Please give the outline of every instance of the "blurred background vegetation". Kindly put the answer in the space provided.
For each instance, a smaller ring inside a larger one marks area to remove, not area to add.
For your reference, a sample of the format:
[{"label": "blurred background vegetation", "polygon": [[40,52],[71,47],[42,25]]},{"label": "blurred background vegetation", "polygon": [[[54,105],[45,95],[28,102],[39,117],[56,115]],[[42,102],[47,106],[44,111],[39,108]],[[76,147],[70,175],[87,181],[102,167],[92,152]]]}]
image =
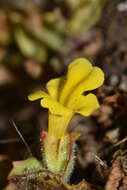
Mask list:
[{"label": "blurred background vegetation", "polygon": [[[93,64],[100,66],[104,71],[106,76],[105,85],[107,87],[99,91],[98,96],[101,102],[104,97],[115,92],[116,88],[126,92],[127,90],[127,9],[127,2],[123,0],[52,0],[52,1],[48,0],[0,0],[0,164],[1,168],[0,171],[1,187],[6,183],[5,179],[11,167],[11,161],[16,160],[23,159],[28,155],[12,124],[11,120],[14,120],[19,129],[31,148],[34,154],[39,156],[37,148],[35,148],[38,142],[37,138],[40,130],[46,129],[47,121],[46,109],[40,109],[39,102],[29,103],[27,99],[27,95],[34,90],[44,88],[46,82],[53,77],[57,77],[66,71],[67,64],[72,60],[78,57],[85,57],[92,61]],[[97,120],[100,115],[96,114],[94,117],[100,126],[106,121]],[[80,162],[80,167],[85,168]],[[108,127],[113,125],[110,123]],[[115,120],[113,117],[113,123]]]}]

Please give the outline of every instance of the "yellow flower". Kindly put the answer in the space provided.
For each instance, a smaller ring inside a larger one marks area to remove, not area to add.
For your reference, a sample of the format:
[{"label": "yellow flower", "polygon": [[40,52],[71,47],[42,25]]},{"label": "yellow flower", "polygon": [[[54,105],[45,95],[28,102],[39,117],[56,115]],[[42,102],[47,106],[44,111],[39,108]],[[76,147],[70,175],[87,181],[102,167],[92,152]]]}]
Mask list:
[{"label": "yellow flower", "polygon": [[99,68],[95,66],[91,66],[93,65],[87,60],[83,58],[78,58],[69,64],[68,70],[66,75],[62,77],[50,80],[47,84],[46,86],[48,93],[45,92],[40,90],[33,93],[28,96],[28,99],[32,101],[41,98],[41,106],[49,109],[49,113],[48,130],[49,135],[53,136],[57,138],[60,138],[64,136],[66,132],[67,126],[74,113],[78,113],[84,116],[89,116],[95,109],[99,108],[99,104],[97,99],[95,95],[91,93],[88,93],[88,95],[83,95],[83,92],[93,90],[97,88],[103,84],[104,79],[104,75],[103,71]]}]

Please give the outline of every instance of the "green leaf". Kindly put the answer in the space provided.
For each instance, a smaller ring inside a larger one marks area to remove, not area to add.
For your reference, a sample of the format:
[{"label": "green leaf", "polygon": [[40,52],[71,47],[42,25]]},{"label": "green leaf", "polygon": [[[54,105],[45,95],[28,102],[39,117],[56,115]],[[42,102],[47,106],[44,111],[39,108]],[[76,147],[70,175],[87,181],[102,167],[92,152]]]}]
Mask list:
[{"label": "green leaf", "polygon": [[17,161],[13,162],[13,168],[10,173],[9,176],[9,177],[12,176],[19,175],[23,175],[27,174],[31,172],[35,172],[43,169],[43,167],[41,163],[35,158],[33,157],[31,157],[23,161]]},{"label": "green leaf", "polygon": [[67,0],[70,2],[72,1],[73,3],[73,7],[71,8],[75,10],[72,11],[72,15],[70,21],[67,23],[68,29],[71,33],[77,33],[81,32],[85,30],[87,30],[95,24],[99,19],[100,18],[103,6],[106,0],[80,0],[80,2],[78,3],[73,0]]}]

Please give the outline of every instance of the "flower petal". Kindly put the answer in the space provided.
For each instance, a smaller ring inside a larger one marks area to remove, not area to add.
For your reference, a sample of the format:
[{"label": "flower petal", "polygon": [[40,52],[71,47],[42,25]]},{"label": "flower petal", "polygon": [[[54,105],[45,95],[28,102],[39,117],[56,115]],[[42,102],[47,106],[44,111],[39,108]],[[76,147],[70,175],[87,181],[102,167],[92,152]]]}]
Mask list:
[{"label": "flower petal", "polygon": [[99,108],[99,104],[97,99],[95,95],[91,93],[90,93],[86,96],[80,95],[77,97],[73,99],[74,100],[69,103],[69,109],[71,106],[71,110],[72,109],[76,112],[81,114],[82,115],[87,116],[91,114],[92,112],[98,108]]},{"label": "flower petal", "polygon": [[66,116],[72,114],[72,111],[69,109],[65,107],[59,103],[50,98],[51,97],[47,97],[41,100],[41,106],[42,106],[49,109],[49,111],[53,114]]},{"label": "flower petal", "polygon": [[68,98],[68,97],[72,92],[72,91],[76,86],[77,85],[88,76],[88,75],[91,71],[92,70],[92,66],[91,64],[88,60],[83,58],[78,58],[80,59],[77,59],[69,64],[69,66],[68,70],[65,84],[61,93],[60,100],[60,102],[64,104]]},{"label": "flower petal", "polygon": [[49,93],[54,100],[57,100],[59,95],[60,90],[62,83],[62,81],[63,77],[58,78],[54,79],[53,79],[48,82],[46,86],[46,88],[47,88]]},{"label": "flower petal", "polygon": [[79,85],[78,84],[74,91],[71,95],[69,100],[67,101],[72,101],[70,100],[78,96],[83,93],[83,92],[88,91],[95,89],[99,87],[103,84],[104,80],[104,75],[103,71],[99,68],[97,67],[93,67],[92,71],[89,74]]},{"label": "flower petal", "polygon": [[28,96],[28,99],[31,101],[37,100],[38,99],[43,98],[48,96],[48,94],[43,91],[39,90],[37,91],[36,91]]}]

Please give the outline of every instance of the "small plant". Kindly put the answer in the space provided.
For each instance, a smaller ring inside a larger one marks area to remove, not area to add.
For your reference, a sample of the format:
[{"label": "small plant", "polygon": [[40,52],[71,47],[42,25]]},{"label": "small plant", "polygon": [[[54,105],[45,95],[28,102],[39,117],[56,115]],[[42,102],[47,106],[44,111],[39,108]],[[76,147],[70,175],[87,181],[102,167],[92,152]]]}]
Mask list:
[{"label": "small plant", "polygon": [[49,112],[48,125],[48,131],[42,131],[40,135],[41,151],[43,160],[39,161],[33,157],[28,158],[27,160],[14,162],[13,164],[13,168],[9,175],[9,184],[6,188],[6,190],[31,190],[35,189],[54,190],[84,190],[88,189],[88,185],[86,182],[82,182],[77,185],[72,186],[67,184],[69,180],[70,175],[74,166],[74,162],[75,142],[79,135],[78,133],[67,133],[67,128],[70,121],[74,114],[78,113],[84,116],[88,116],[95,110],[100,107],[97,99],[95,95],[91,93],[86,94],[88,95],[83,95],[84,92],[96,89],[103,84],[104,79],[104,75],[101,69],[92,65],[89,61],[83,58],[78,59],[69,64],[68,70],[66,75],[62,77],[50,80],[46,86],[47,92],[41,91],[37,91],[29,95],[28,99],[32,101],[39,99],[42,107],[48,108]]}]

